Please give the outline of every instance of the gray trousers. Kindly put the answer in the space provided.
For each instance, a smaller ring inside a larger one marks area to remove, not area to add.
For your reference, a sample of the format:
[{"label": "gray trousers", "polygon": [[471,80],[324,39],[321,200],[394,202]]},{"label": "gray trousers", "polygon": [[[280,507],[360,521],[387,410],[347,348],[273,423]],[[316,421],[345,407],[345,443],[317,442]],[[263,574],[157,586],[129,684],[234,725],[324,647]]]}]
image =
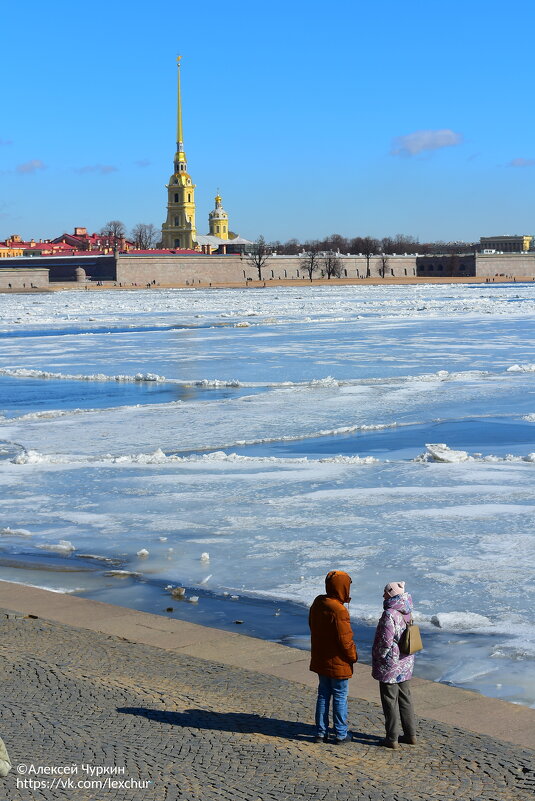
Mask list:
[{"label": "gray trousers", "polygon": [[416,722],[412,705],[410,689],[410,680],[398,683],[392,683],[392,684],[380,682],[380,696],[385,719],[386,739],[390,741],[397,741],[401,728],[406,736],[412,736],[416,734]]}]

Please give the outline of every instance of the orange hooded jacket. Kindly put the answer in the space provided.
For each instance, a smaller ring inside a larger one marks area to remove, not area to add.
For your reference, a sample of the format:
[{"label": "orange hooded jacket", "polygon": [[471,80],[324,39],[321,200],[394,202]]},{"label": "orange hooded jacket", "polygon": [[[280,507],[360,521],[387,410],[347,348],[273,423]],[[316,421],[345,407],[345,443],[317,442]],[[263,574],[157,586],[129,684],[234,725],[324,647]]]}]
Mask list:
[{"label": "orange hooded jacket", "polygon": [[311,655],[310,670],[319,674],[338,679],[350,678],[353,673],[353,664],[358,659],[348,612],[344,605],[350,601],[349,591],[351,582],[350,576],[342,571],[330,571],[325,578],[326,594],[317,596],[309,611],[309,623],[311,634]]}]

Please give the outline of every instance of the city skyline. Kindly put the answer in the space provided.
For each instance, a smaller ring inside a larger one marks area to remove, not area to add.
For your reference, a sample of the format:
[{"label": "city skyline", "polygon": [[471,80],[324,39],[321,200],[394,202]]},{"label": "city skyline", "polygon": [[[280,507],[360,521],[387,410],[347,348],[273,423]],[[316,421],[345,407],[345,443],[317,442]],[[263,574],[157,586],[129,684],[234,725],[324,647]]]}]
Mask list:
[{"label": "city skyline", "polygon": [[[140,221],[160,227],[165,218],[167,182],[175,148],[176,55],[182,55],[184,138],[196,193],[198,232],[208,232],[207,216],[218,188],[231,218],[231,227],[252,240],[262,233],[269,240],[322,238],[330,234],[384,236],[402,233],[424,240],[475,239],[485,235],[531,233],[535,149],[531,140],[529,43],[521,37],[534,15],[530,2],[512,0],[506,17],[493,15],[499,5],[475,1],[468,8],[455,0],[445,11],[418,4],[408,10],[389,0],[375,9],[340,1],[328,19],[320,3],[296,3],[291,9],[276,0],[267,11],[232,1],[223,21],[209,2],[201,22],[190,9],[177,16],[177,35],[171,39],[162,20],[173,20],[173,5],[167,0],[154,0],[150,18],[141,2],[82,5],[83,19],[72,18],[72,6],[60,0],[45,8],[30,0],[23,44],[15,34],[6,38],[0,60],[10,85],[0,128],[0,240],[16,232],[27,238],[52,237],[81,225],[96,231],[109,219],[122,219],[128,229]],[[6,30],[16,30],[17,12],[6,8]]]}]

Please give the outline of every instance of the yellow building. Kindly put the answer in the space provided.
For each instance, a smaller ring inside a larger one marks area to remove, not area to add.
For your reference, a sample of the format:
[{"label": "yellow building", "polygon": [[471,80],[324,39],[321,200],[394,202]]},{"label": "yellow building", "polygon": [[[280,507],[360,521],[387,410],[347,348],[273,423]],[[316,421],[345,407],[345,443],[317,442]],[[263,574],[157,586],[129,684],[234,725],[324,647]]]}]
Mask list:
[{"label": "yellow building", "polygon": [[177,143],[174,161],[174,172],[166,186],[168,197],[166,221],[162,224],[162,245],[164,249],[193,249],[209,254],[218,251],[226,253],[226,248],[231,242],[241,247],[252,244],[246,239],[234,240],[235,234],[229,235],[229,221],[227,212],[223,209],[221,196],[218,192],[215,198],[215,207],[208,215],[209,231],[207,235],[197,234],[195,219],[196,212],[194,191],[195,187],[188,172],[183,140],[181,90],[180,67],[180,56],[177,60],[178,72],[177,117]]},{"label": "yellow building", "polygon": [[217,237],[224,240],[228,240],[229,236],[228,235],[228,215],[222,206],[222,199],[218,192],[215,198],[215,207],[209,214],[209,235]]},{"label": "yellow building", "polygon": [[183,140],[181,94],[180,71],[180,56],[177,60],[178,72],[177,119],[177,147],[174,162],[174,172],[166,188],[168,192],[167,218],[162,227],[162,242],[164,248],[191,249],[196,245],[195,205],[194,194],[195,187],[187,170],[187,163]]},{"label": "yellow building", "polygon": [[533,237],[529,235],[501,235],[503,236],[485,237],[480,237],[480,249],[497,251],[502,253],[515,252],[526,252],[530,250],[531,244]]},{"label": "yellow building", "polygon": [[24,244],[20,235],[14,234],[4,242],[0,242],[0,258],[9,258],[22,256],[24,251]]}]

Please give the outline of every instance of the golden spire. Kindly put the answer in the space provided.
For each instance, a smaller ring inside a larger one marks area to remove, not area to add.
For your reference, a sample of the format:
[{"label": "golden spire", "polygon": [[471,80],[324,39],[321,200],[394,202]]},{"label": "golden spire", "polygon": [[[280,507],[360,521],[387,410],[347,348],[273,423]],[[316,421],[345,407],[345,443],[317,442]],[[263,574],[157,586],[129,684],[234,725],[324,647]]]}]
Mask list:
[{"label": "golden spire", "polygon": [[177,156],[176,160],[179,162],[186,162],[183,141],[182,114],[181,93],[180,68],[180,64],[181,56],[177,56],[177,61]]}]

